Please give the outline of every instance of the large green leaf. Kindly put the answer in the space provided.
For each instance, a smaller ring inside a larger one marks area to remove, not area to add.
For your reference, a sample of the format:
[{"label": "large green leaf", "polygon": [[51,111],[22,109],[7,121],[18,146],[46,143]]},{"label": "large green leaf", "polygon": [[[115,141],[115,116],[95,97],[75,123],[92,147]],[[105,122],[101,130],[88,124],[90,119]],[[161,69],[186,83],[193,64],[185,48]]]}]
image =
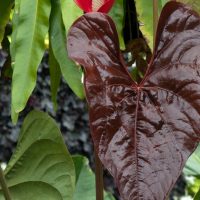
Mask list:
[{"label": "large green leaf", "polygon": [[12,89],[12,104],[13,114],[18,113],[23,110],[36,84],[37,70],[43,56],[45,48],[44,40],[48,32],[50,11],[51,9],[51,5],[50,0],[36,0],[32,1],[28,0],[17,0],[17,5],[16,7],[13,21],[15,24],[14,28],[17,29],[13,31],[12,43],[11,48],[15,48],[11,52],[13,66]]},{"label": "large green leaf", "polygon": [[[53,187],[48,184],[42,182],[38,182],[34,181],[36,182],[29,182],[21,183],[17,185],[13,186],[9,188],[10,192],[12,195],[12,200],[52,200],[63,200],[62,197],[58,191]],[[5,200],[5,198],[3,196],[2,191],[0,191],[0,200]]]},{"label": "large green leaf", "polygon": [[1,44],[4,35],[5,27],[9,19],[10,13],[11,10],[14,3],[14,0],[0,0],[0,42]]},{"label": "large green leaf", "polygon": [[[52,8],[50,22],[50,41],[52,46],[52,50],[56,59],[60,66],[61,71],[64,78],[69,85],[71,89],[75,92],[75,94],[81,98],[84,98],[84,93],[83,86],[81,82],[81,75],[82,77],[81,71],[75,63],[70,60],[69,59],[67,55],[66,46],[66,34],[62,18],[62,15],[60,5],[60,1],[56,0],[52,0]],[[74,12],[76,13],[76,12],[72,10],[70,10],[70,6],[72,1],[67,1],[67,5],[69,5],[69,8],[67,8],[66,13],[72,14],[70,13]],[[66,21],[71,21],[70,14],[68,20]]]},{"label": "large green leaf", "polygon": [[[87,158],[86,158],[82,156],[72,156],[73,159],[76,171],[76,185],[75,192],[73,198],[73,200],[96,200],[96,192],[95,181],[95,177],[93,173],[90,169],[89,167]],[[110,194],[105,192],[104,196],[104,200],[114,200],[114,197]]]},{"label": "large green leaf", "polygon": [[[11,159],[5,171],[5,175],[7,183],[10,188],[13,199],[24,199],[27,192],[31,197],[26,199],[34,200],[37,199],[42,200],[46,199],[59,200],[72,200],[75,183],[75,174],[74,165],[70,155],[66,148],[59,130],[53,119],[52,119],[45,113],[37,111],[32,111],[24,121],[20,134],[19,141],[16,150]],[[41,198],[40,195],[44,188],[45,194],[48,198]],[[52,198],[53,194],[56,198]],[[45,184],[43,189],[43,183]]]}]

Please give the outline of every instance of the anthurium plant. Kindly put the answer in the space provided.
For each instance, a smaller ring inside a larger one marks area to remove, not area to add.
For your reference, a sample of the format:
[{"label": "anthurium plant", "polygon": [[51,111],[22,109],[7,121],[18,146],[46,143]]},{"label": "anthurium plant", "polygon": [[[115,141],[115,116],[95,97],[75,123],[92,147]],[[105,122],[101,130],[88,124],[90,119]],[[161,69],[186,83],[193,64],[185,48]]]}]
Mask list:
[{"label": "anthurium plant", "polygon": [[[57,93],[62,75],[73,92],[81,99],[86,98],[89,110],[91,135],[94,143],[94,150],[96,166],[95,174],[91,171],[86,158],[80,155],[70,155],[64,143],[61,133],[54,120],[46,113],[39,111],[33,111],[28,114],[23,123],[16,148],[5,170],[0,169],[0,199],[13,200],[106,200],[168,200],[169,195],[184,168],[184,174],[199,180],[200,172],[198,164],[200,135],[200,20],[200,5],[198,0],[182,0],[178,1],[158,0],[65,0],[38,0],[34,1],[22,0],[0,0],[0,40],[2,50],[8,53],[7,59],[1,71],[1,78],[10,78],[12,82],[12,91],[11,116],[13,123],[17,123],[19,114],[25,107],[36,84],[37,71],[44,53],[48,51],[52,101],[56,112],[57,106]],[[120,195],[115,197],[103,189],[103,168],[112,175]],[[197,188],[193,197],[198,200],[200,192]],[[8,31],[10,25],[12,30]]]},{"label": "anthurium plant", "polygon": [[169,193],[179,176],[189,156],[196,148],[200,140],[199,126],[200,108],[199,100],[200,96],[200,81],[199,70],[200,58],[199,60],[200,19],[199,15],[183,4],[175,2],[169,2],[162,11],[159,22],[154,51],[151,61],[142,81],[138,83],[133,80],[128,71],[120,51],[117,33],[115,26],[111,18],[104,14],[94,12],[84,15],[75,22],[69,32],[67,44],[69,56],[71,58],[83,66],[85,70],[85,86],[86,94],[90,108],[90,122],[94,143],[99,156],[104,165],[110,172],[113,176],[119,189],[122,199],[126,200],[135,200],[150,199],[155,200],[166,199]]}]

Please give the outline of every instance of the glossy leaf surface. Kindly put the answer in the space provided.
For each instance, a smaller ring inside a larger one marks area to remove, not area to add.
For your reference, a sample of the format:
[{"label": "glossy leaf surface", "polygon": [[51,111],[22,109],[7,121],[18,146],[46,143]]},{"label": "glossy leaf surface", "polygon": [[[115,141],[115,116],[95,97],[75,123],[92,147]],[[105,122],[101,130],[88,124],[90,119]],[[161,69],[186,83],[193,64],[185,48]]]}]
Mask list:
[{"label": "glossy leaf surface", "polygon": [[101,160],[104,165],[110,172],[113,176],[118,187],[123,200],[163,200],[167,198],[169,192],[172,188],[180,174],[184,166],[187,159],[197,146],[200,138],[200,100],[200,58],[199,54],[200,46],[200,17],[194,12],[182,4],[175,2],[170,2],[164,8],[159,22],[155,48],[153,57],[145,76],[140,84],[135,83],[130,77],[121,55],[119,47],[119,43],[115,26],[111,18],[104,14],[100,13],[89,13],[78,19],[74,24],[70,30],[68,38],[68,51],[71,58],[85,67],[85,88],[90,110],[90,121],[92,134],[95,146]]},{"label": "glossy leaf surface", "polygon": [[115,1],[116,0],[74,0],[76,3],[83,11],[88,12],[99,12],[108,13]]}]

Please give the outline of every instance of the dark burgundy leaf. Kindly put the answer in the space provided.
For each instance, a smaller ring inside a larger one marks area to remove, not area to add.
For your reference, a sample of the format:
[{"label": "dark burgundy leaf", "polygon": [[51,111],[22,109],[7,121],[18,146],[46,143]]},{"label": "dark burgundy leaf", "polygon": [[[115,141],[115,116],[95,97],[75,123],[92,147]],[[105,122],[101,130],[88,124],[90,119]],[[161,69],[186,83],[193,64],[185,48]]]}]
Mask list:
[{"label": "dark burgundy leaf", "polygon": [[111,18],[104,14],[100,13],[90,13],[83,16],[76,21],[69,32],[68,41],[68,46],[69,56],[74,60],[84,66],[85,70],[85,88],[90,110],[90,122],[93,139],[100,158],[105,167],[110,171],[116,182],[123,200],[164,200],[175,183],[181,172],[187,159],[197,146],[200,138],[200,17],[194,12],[182,4],[175,2],[170,2],[165,7],[162,12],[158,27],[158,31],[156,39],[156,46],[153,58],[144,78],[140,84],[137,84],[133,81],[128,73],[120,52],[117,34],[115,26]]}]

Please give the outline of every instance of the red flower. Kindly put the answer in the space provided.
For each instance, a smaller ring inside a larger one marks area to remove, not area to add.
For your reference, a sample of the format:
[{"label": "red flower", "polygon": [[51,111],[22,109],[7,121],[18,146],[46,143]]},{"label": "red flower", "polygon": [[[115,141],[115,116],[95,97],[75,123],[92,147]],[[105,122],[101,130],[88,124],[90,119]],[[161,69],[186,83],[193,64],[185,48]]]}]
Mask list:
[{"label": "red flower", "polygon": [[112,7],[115,1],[116,0],[74,0],[77,5],[83,10],[86,12],[97,12],[108,13]]}]

